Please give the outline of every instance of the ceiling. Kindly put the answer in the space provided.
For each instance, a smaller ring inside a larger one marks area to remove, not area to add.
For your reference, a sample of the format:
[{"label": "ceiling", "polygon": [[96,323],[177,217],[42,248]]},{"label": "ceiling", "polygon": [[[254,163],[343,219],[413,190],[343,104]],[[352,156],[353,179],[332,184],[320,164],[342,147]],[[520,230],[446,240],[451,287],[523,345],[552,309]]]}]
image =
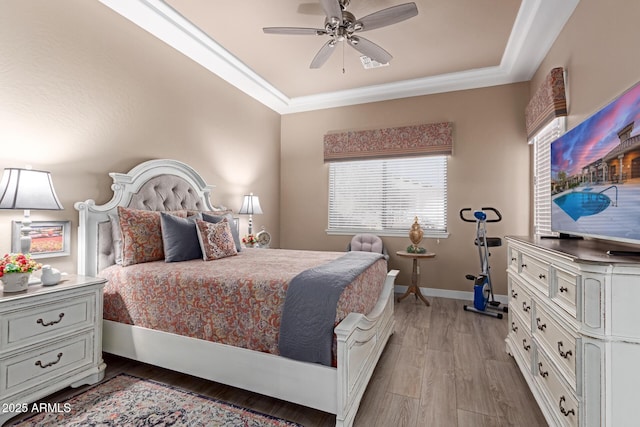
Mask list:
[{"label": "ceiling", "polygon": [[[311,0],[285,0],[277,1],[249,0],[224,2],[205,0],[100,0],[104,4],[202,65],[209,70],[277,112],[283,114],[503,84],[530,80],[580,0],[415,0],[419,14],[405,21],[361,34],[394,55],[388,66],[371,69],[364,69],[358,52],[342,42],[321,69],[310,69],[309,65],[317,52],[327,40],[329,36],[264,34],[261,28],[282,26],[324,28],[324,16],[320,4]],[[376,11],[407,2],[403,0],[352,0],[347,9],[359,19]]]}]

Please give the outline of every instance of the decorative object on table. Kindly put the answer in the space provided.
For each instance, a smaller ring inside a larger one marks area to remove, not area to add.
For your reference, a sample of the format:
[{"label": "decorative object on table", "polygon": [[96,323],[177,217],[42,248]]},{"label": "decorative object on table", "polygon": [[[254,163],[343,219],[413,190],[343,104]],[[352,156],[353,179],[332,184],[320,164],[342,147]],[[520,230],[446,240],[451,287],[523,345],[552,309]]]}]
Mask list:
[{"label": "decorative object on table", "polygon": [[60,282],[62,274],[59,270],[53,268],[49,265],[43,265],[42,268],[41,281],[44,286],[50,286],[58,284]]},{"label": "decorative object on table", "polygon": [[260,204],[258,196],[254,196],[252,192],[248,195],[244,195],[243,203],[238,213],[241,214],[248,214],[249,216],[248,234],[252,236],[252,215],[257,214],[263,214]]},{"label": "decorative object on table", "polygon": [[271,236],[270,233],[265,230],[264,226],[263,226],[260,232],[257,233],[256,238],[260,248],[269,248],[271,240]]},{"label": "decorative object on table", "polygon": [[21,224],[21,243],[20,252],[25,253],[29,253],[31,249],[31,230],[30,210],[62,210],[63,208],[58,198],[54,189],[50,173],[45,171],[15,168],[5,168],[0,185],[0,209],[20,209],[24,210],[24,218]]},{"label": "decorative object on table", "polygon": [[[32,221],[30,225],[31,230],[29,234],[31,239],[30,252],[32,258],[37,259],[66,256],[70,256],[70,247],[71,221]],[[21,251],[21,247],[22,221],[12,221],[12,233],[11,252],[17,252]]]},{"label": "decorative object on table", "polygon": [[255,235],[251,234],[247,234],[249,235],[243,237],[242,239],[242,243],[246,246],[244,247],[254,247],[257,243],[258,245],[258,241]]},{"label": "decorative object on table", "polygon": [[196,425],[236,425],[274,427],[301,427],[299,424],[220,401],[215,399],[154,381],[125,374],[120,374],[60,403],[59,408],[70,408],[71,410],[40,412],[11,425],[15,427],[26,427],[50,425],[171,425],[177,426]]},{"label": "decorative object on table", "polygon": [[32,259],[29,254],[16,253],[14,254],[5,254],[0,261],[0,277],[3,283],[3,292],[17,292],[26,290],[28,286],[30,277],[33,272],[41,268],[41,265]]},{"label": "decorative object on table", "polygon": [[421,254],[426,253],[426,248],[420,247],[418,246],[423,239],[424,233],[418,221],[418,217],[416,216],[409,232],[409,237],[412,244],[411,246],[407,247],[407,253],[416,253]]}]

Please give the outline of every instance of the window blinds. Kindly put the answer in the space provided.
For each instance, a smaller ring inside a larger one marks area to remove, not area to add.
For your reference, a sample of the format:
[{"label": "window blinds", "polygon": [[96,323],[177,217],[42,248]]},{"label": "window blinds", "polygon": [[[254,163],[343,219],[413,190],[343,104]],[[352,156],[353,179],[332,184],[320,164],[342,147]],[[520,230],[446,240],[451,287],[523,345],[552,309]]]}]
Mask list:
[{"label": "window blinds", "polygon": [[533,144],[534,150],[534,231],[536,235],[550,235],[554,234],[551,227],[551,210],[552,206],[551,195],[551,143],[565,132],[565,117],[559,117],[552,121],[535,135],[530,142]]},{"label": "window blinds", "polygon": [[333,162],[329,164],[329,218],[328,231],[337,233],[372,232],[379,234],[406,235],[416,215],[426,235],[434,237],[445,237],[447,229],[446,219],[447,211],[447,156],[442,155],[435,156],[409,157]]}]

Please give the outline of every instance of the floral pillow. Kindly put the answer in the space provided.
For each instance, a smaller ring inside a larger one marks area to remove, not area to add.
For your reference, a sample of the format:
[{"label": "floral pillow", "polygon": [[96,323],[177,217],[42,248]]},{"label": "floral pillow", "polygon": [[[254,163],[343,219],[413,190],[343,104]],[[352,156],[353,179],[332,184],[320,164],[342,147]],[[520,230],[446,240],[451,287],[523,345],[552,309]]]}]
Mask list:
[{"label": "floral pillow", "polygon": [[214,260],[230,256],[237,255],[237,251],[229,223],[225,218],[217,223],[213,223],[200,220],[196,220],[197,233],[203,255],[204,261]]},{"label": "floral pillow", "polygon": [[[164,259],[164,254],[161,227],[160,211],[150,211],[127,208],[119,206],[118,211],[119,223],[122,236],[122,265],[126,266],[140,263],[160,260]],[[184,219],[187,215],[187,210],[185,210],[167,212]]]}]

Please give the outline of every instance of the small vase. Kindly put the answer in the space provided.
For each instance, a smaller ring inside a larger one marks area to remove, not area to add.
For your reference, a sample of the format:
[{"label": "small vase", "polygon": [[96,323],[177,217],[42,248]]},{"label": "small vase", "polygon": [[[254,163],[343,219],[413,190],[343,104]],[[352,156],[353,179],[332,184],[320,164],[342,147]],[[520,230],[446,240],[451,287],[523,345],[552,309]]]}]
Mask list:
[{"label": "small vase", "polygon": [[414,250],[417,250],[419,245],[423,238],[424,233],[418,221],[418,217],[415,217],[414,223],[412,225],[409,234],[410,241],[412,242]]},{"label": "small vase", "polygon": [[28,286],[29,280],[31,273],[5,273],[1,279],[3,283],[3,292],[18,292],[26,290]]}]

